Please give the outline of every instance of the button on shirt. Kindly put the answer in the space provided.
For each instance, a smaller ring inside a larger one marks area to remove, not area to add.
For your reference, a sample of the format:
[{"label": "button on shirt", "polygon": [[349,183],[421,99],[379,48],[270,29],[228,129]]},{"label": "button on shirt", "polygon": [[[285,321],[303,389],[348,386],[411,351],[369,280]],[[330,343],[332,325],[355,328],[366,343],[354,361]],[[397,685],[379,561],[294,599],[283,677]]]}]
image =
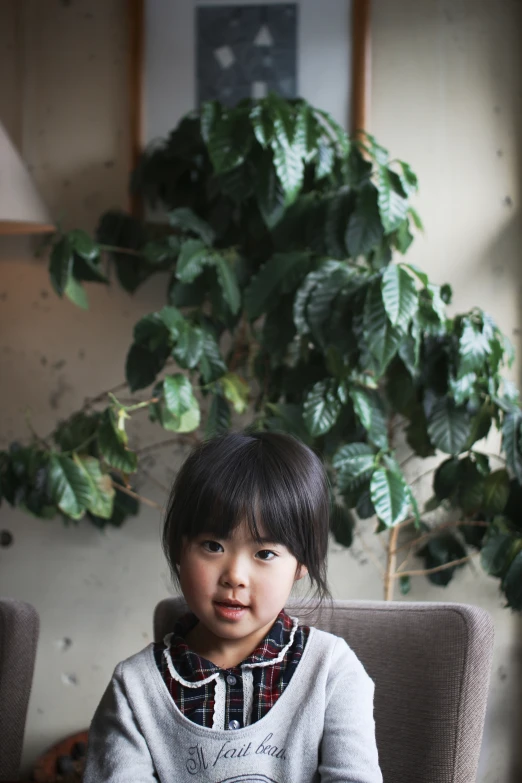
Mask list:
[{"label": "button on shirt", "polygon": [[155,661],[164,681],[177,706],[186,717],[195,723],[209,728],[235,730],[261,719],[272,707],[288,685],[301,658],[310,630],[309,626],[299,626],[297,619],[281,611],[267,635],[253,652],[238,665],[230,669],[223,669],[190,649],[184,638],[199,621],[190,611],[176,623],[173,633],[167,636],[163,643],[154,644]]}]

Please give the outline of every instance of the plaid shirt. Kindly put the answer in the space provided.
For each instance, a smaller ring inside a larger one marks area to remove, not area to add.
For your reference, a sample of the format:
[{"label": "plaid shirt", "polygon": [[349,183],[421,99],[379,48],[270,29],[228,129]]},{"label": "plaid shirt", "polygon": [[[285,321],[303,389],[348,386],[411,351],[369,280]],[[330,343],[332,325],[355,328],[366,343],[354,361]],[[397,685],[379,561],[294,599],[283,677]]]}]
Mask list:
[{"label": "plaid shirt", "polygon": [[[310,630],[309,626],[301,626],[283,611],[281,611],[268,634],[254,651],[238,665],[229,669],[222,669],[207,659],[190,650],[185,641],[185,636],[199,621],[190,611],[176,623],[174,630],[163,642],[154,644],[154,652],[156,663],[169,692],[183,715],[195,723],[205,727],[213,728],[215,700],[217,679],[221,678],[226,689],[224,725],[215,728],[236,729],[245,726],[243,681],[248,669],[252,672],[253,697],[251,713],[247,723],[253,723],[259,720],[270,710],[289,683],[301,658]],[[177,678],[171,675],[172,666]],[[201,681],[201,686],[194,685]]]}]

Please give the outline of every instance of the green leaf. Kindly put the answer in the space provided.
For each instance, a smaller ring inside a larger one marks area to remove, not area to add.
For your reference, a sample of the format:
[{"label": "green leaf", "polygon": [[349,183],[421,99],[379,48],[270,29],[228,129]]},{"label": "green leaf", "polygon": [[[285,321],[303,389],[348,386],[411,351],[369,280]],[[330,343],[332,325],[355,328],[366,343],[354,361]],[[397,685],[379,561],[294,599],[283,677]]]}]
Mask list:
[{"label": "green leaf", "polygon": [[368,444],[362,443],[352,443],[340,447],[335,454],[332,461],[334,468],[338,471],[337,482],[341,492],[345,492],[350,491],[369,481],[375,467],[375,454],[372,448]]},{"label": "green leaf", "polygon": [[380,217],[377,200],[378,193],[374,185],[369,183],[362,187],[358,194],[356,207],[349,219],[346,237],[346,243],[349,255],[353,258],[367,254],[382,242],[383,235],[383,228]]},{"label": "green leaf", "polygon": [[411,581],[409,576],[401,576],[399,580],[399,584],[401,595],[406,595],[410,593],[411,587]]},{"label": "green leaf", "polygon": [[346,245],[347,234],[350,218],[353,212],[355,203],[355,194],[348,186],[344,186],[338,190],[326,196],[326,216],[324,228],[326,249],[329,255],[337,259],[345,259],[348,254],[348,249]]},{"label": "green leaf", "polygon": [[307,264],[309,257],[307,253],[279,253],[272,256],[246,289],[244,303],[249,319],[254,320],[266,311],[269,302],[280,289],[284,279]]},{"label": "green leaf", "polygon": [[332,508],[330,516],[330,526],[336,542],[346,547],[350,547],[353,541],[353,533],[355,526],[355,521],[353,516],[347,508],[339,503],[335,503]]},{"label": "green leaf", "polygon": [[213,395],[205,430],[205,436],[208,438],[213,437],[227,431],[229,429],[231,421],[231,416],[229,404],[220,394]]},{"label": "green leaf", "polygon": [[74,256],[73,250],[70,242],[67,236],[62,236],[54,246],[51,253],[49,270],[51,283],[58,296],[62,297],[64,293],[72,271]]},{"label": "green leaf", "polygon": [[441,463],[435,472],[434,479],[434,489],[436,496],[439,500],[447,499],[454,495],[458,489],[461,477],[461,461],[456,458],[450,458]]},{"label": "green leaf", "polygon": [[233,406],[235,411],[240,414],[247,412],[250,395],[250,388],[248,384],[245,380],[235,373],[229,372],[220,379],[221,384],[224,396]]},{"label": "green leaf", "polygon": [[485,479],[483,500],[486,511],[491,514],[499,514],[503,512],[508,500],[510,489],[510,479],[507,470],[498,470],[489,474]]},{"label": "green leaf", "polygon": [[[429,569],[444,565],[453,561],[460,559],[466,555],[466,550],[458,539],[454,536],[448,533],[444,533],[430,540],[424,548],[417,553],[422,557],[425,557],[425,568]],[[452,579],[456,568],[462,568],[464,564],[445,569],[427,576],[430,582],[439,586],[446,586]]]},{"label": "green leaf", "polygon": [[86,261],[92,261],[98,258],[100,254],[100,250],[98,245],[85,231],[78,229],[70,231],[67,235],[68,239],[73,250]]},{"label": "green leaf", "polygon": [[221,255],[217,254],[214,259],[215,266],[217,271],[218,279],[224,298],[234,316],[239,312],[241,305],[241,296],[235,274],[226,258]]},{"label": "green leaf", "polygon": [[421,219],[419,214],[411,205],[408,209],[408,214],[411,216],[415,226],[418,230],[423,231],[424,227]]},{"label": "green leaf", "polygon": [[400,168],[398,172],[398,175],[405,193],[408,195],[415,193],[418,189],[418,179],[416,174],[414,173],[409,165],[403,161],[399,161]]},{"label": "green leaf", "polygon": [[213,251],[209,249],[205,243],[200,240],[192,239],[187,239],[182,245],[176,267],[176,275],[181,282],[186,283],[192,283],[202,272],[205,266],[214,263],[215,255]]},{"label": "green leaf", "polygon": [[75,304],[82,309],[87,310],[88,308],[88,301],[86,293],[81,284],[71,275],[68,280],[64,290],[65,295]]},{"label": "green leaf", "polygon": [[235,113],[224,107],[219,107],[214,113],[211,123],[206,126],[208,135],[207,142],[207,147],[215,173],[219,175],[227,172],[243,164],[252,144],[254,137],[250,130],[248,119],[244,114]]},{"label": "green leaf", "polygon": [[365,300],[363,325],[365,338],[367,342],[369,351],[378,364],[379,375],[383,373],[397,352],[400,342],[400,335],[393,327],[386,313],[380,286],[377,282],[369,286]]},{"label": "green leaf", "polygon": [[142,250],[144,256],[148,264],[159,267],[165,262],[172,263],[178,258],[180,247],[180,243],[176,236],[170,236],[163,240],[149,240],[144,246]]},{"label": "green leaf", "polygon": [[299,335],[309,334],[310,330],[306,316],[306,309],[312,291],[325,276],[338,265],[338,261],[327,261],[318,269],[307,274],[297,292],[294,301],[293,312],[294,322]]},{"label": "green leaf", "polygon": [[381,165],[378,167],[377,188],[379,193],[378,202],[382,222],[386,234],[390,234],[397,229],[407,216],[408,210],[408,202],[397,190],[395,179],[397,175],[385,166]]},{"label": "green leaf", "polygon": [[428,275],[421,270],[416,266],[412,264],[404,264],[403,268],[408,270],[419,279],[423,286],[426,287],[429,285],[429,280]]},{"label": "green leaf", "polygon": [[518,611],[522,610],[522,550],[516,556],[510,566],[505,578],[502,586],[506,595],[508,601],[508,605],[513,609]]},{"label": "green leaf", "polygon": [[215,238],[215,233],[209,224],[197,215],[190,209],[186,207],[180,207],[169,212],[169,222],[171,226],[180,228],[184,230],[191,231],[196,234],[207,245],[213,245]]},{"label": "green leaf", "polygon": [[340,291],[350,282],[353,272],[340,262],[329,261],[320,269],[323,273],[316,286],[312,290],[308,299],[306,311],[307,319],[313,335],[321,346],[325,347],[326,341],[323,328],[328,326],[331,318],[333,303]]},{"label": "green leaf", "polygon": [[167,409],[174,417],[179,418],[186,412],[198,405],[189,379],[184,375],[177,373],[178,374],[166,376],[163,382],[163,387],[165,403]]},{"label": "green leaf", "polygon": [[256,137],[259,143],[263,147],[267,147],[273,138],[274,128],[273,120],[266,106],[262,103],[257,103],[252,109],[249,116]]},{"label": "green leaf", "polygon": [[[177,340],[180,334],[183,330],[186,322],[184,317],[180,311],[174,306],[164,306],[160,312],[154,315],[157,324],[159,321],[167,330],[173,340]],[[167,345],[164,337],[158,339],[158,344]],[[140,339],[135,330],[135,339],[138,343],[143,341]],[[151,349],[157,347],[148,343]]]},{"label": "green leaf", "polygon": [[392,527],[406,519],[409,511],[410,500],[405,481],[394,472],[380,468],[373,473],[370,486],[371,498],[378,517],[387,527]]},{"label": "green leaf", "polygon": [[90,503],[90,485],[85,477],[71,458],[64,455],[52,454],[50,459],[49,486],[53,500],[62,512],[73,519],[81,519]]},{"label": "green leaf", "polygon": [[466,321],[459,343],[460,362],[459,367],[459,376],[463,376],[467,373],[472,373],[476,371],[480,371],[488,355],[491,351],[489,343],[486,337],[474,323]]},{"label": "green leaf", "polygon": [[271,144],[275,169],[279,180],[285,194],[285,202],[286,206],[291,205],[296,199],[301,189],[303,183],[304,171],[303,150],[295,145],[280,141],[280,137],[271,139]]},{"label": "green leaf", "polygon": [[227,367],[221,355],[218,343],[212,334],[208,330],[203,330],[203,340],[202,351],[199,363],[199,366],[204,383],[208,384],[218,379],[227,372]]},{"label": "green leaf", "polygon": [[522,484],[522,455],[520,449],[520,426],[522,419],[522,414],[518,411],[504,414],[502,429],[502,448],[506,455],[507,464],[509,468]]},{"label": "green leaf", "polygon": [[465,409],[456,407],[450,398],[441,398],[436,402],[428,419],[428,430],[431,440],[435,447],[449,454],[457,454],[462,451],[469,437],[471,427],[469,415]]},{"label": "green leaf", "polygon": [[271,152],[266,152],[260,161],[254,176],[254,180],[253,184],[255,197],[260,211],[266,225],[271,231],[275,228],[285,213],[285,193],[273,165],[273,157]]},{"label": "green leaf", "polygon": [[168,355],[165,351],[161,350],[152,352],[142,345],[134,342],[129,350],[126,361],[125,372],[126,377],[130,390],[133,392],[151,385],[155,380],[158,374],[163,368]]},{"label": "green leaf", "polygon": [[92,457],[80,457],[75,454],[73,458],[76,465],[86,480],[89,486],[89,498],[87,506],[87,510],[93,514],[103,519],[108,519],[112,516],[115,493],[110,475],[101,471],[99,460]]},{"label": "green leaf", "polygon": [[306,396],[303,407],[303,417],[308,430],[312,436],[316,436],[323,435],[331,429],[337,420],[341,409],[341,404],[332,383],[328,381],[320,381],[313,386]]},{"label": "green leaf", "polygon": [[294,435],[308,445],[312,445],[312,439],[304,423],[301,405],[281,403],[276,404],[272,403],[266,403],[265,407],[268,412],[273,415],[265,420],[267,428],[273,431],[283,431]]},{"label": "green leaf", "polygon": [[127,438],[126,434],[118,425],[118,421],[112,408],[103,412],[100,426],[98,429],[98,444],[100,452],[107,464],[125,473],[136,473],[138,461],[137,454],[127,449]]},{"label": "green leaf", "polygon": [[508,534],[492,534],[487,540],[481,550],[480,556],[482,568],[490,575],[496,577],[502,577],[507,571],[512,559],[512,553],[513,537]]},{"label": "green leaf", "polygon": [[382,280],[382,298],[386,312],[392,324],[397,327],[406,333],[418,306],[417,294],[414,282],[408,272],[400,266],[391,264],[385,269]]},{"label": "green leaf", "polygon": [[362,425],[367,431],[371,441],[381,448],[388,448],[387,424],[385,414],[382,405],[381,398],[379,392],[352,387],[349,391],[350,396],[353,403],[355,412]]},{"label": "green leaf", "polygon": [[181,328],[177,343],[172,352],[180,366],[186,369],[193,369],[199,362],[202,354],[204,343],[204,334],[202,328],[194,326],[187,321],[185,321]]}]

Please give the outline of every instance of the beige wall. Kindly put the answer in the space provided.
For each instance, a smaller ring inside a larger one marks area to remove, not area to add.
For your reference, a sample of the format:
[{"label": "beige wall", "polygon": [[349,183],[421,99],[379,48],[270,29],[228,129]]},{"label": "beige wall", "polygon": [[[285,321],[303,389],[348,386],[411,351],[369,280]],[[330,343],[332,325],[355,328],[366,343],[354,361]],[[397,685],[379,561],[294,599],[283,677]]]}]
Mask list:
[{"label": "beige wall", "polygon": [[[520,273],[519,268],[520,207],[521,29],[522,4],[509,0],[373,0],[373,92],[371,129],[394,154],[410,162],[421,178],[418,207],[426,225],[426,235],[418,239],[409,256],[438,280],[453,283],[456,309],[478,305],[488,309],[519,348]],[[51,209],[68,226],[92,228],[101,210],[124,204],[129,150],[125,49],[125,0],[0,0],[0,117],[18,142]],[[169,589],[158,540],[162,515],[148,509],[120,529],[101,534],[83,523],[64,530],[59,522],[41,522],[3,506],[0,510],[0,527],[13,530],[15,546],[0,551],[0,594],[31,600],[41,614],[42,629],[27,728],[25,766],[54,741],[86,726],[115,663],[150,641],[152,607]],[[35,430],[46,435],[56,422],[81,406],[85,398],[117,384],[123,377],[123,362],[134,322],[143,314],[163,304],[164,280],[151,281],[133,298],[116,289],[89,286],[91,309],[86,314],[53,295],[44,262],[32,259],[28,242],[0,240],[0,376],[1,380],[0,447],[26,435],[25,410],[30,407]],[[521,621],[504,610],[495,583],[476,569],[466,569],[446,591],[432,589],[423,579],[414,585],[414,599],[469,601],[488,608],[494,615],[497,637],[490,703],[479,780],[483,783],[516,783],[522,774],[520,750],[522,685]],[[335,596],[380,599],[382,587],[360,540],[348,554],[332,545],[329,572]],[[170,481],[181,456],[174,450],[164,453],[150,468],[162,482]],[[140,419],[132,430],[135,446],[162,438]],[[162,503],[162,491],[142,480],[142,492]]]}]

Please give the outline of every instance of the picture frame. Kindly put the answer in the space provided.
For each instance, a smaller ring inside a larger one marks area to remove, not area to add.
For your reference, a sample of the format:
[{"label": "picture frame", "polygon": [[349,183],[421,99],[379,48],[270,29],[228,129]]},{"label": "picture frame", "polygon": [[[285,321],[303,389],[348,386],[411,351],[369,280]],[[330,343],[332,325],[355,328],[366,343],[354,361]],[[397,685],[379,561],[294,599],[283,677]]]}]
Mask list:
[{"label": "picture frame", "polygon": [[[152,139],[165,136],[186,112],[196,108],[197,28],[199,14],[196,9],[209,10],[225,6],[268,8],[281,6],[282,0],[180,0],[128,0],[130,119],[130,169],[134,168],[143,150]],[[297,43],[297,88],[298,94],[329,112],[351,133],[367,129],[369,120],[371,64],[370,15],[371,0],[324,0],[319,4],[317,0],[293,0],[299,12]],[[321,68],[317,69],[313,49],[321,51]],[[140,214],[140,204],[136,200],[131,205],[131,212]],[[329,14],[323,13],[328,4]]]}]

